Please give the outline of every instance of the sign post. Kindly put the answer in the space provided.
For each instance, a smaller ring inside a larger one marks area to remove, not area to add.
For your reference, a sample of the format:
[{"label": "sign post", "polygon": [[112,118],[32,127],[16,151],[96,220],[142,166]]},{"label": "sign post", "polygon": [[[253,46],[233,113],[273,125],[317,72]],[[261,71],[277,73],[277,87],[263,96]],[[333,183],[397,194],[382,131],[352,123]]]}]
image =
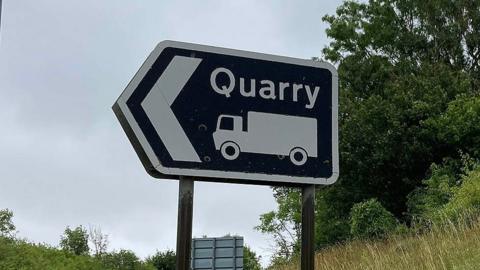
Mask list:
[{"label": "sign post", "polygon": [[163,41],[154,49],[113,106],[114,112],[148,173],[157,178],[180,179],[177,255],[179,269],[188,269],[188,263],[179,264],[189,256],[191,229],[191,216],[193,196],[193,179],[199,181],[292,186],[303,187],[302,223],[302,269],[313,269],[314,186],[332,184],[337,180],[339,173],[338,138],[338,76],[335,68],[329,63],[171,41]]},{"label": "sign post", "polygon": [[181,176],[179,183],[179,193],[178,210],[177,233],[176,261],[177,270],[190,270],[191,241],[192,235],[193,202],[194,186],[194,180],[187,178]]},{"label": "sign post", "polygon": [[307,185],[302,187],[302,213],[301,236],[301,270],[313,270],[314,268],[315,257],[314,250],[314,228],[315,222],[314,218],[315,204],[315,185]]}]

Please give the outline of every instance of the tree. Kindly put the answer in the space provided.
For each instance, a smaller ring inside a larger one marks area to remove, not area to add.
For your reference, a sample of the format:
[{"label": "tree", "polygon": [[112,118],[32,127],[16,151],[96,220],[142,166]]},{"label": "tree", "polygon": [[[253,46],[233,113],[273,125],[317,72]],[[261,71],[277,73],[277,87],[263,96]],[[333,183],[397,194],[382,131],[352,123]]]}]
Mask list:
[{"label": "tree", "polygon": [[341,213],[347,213],[352,204],[371,197],[377,198],[398,217],[403,218],[406,211],[406,199],[408,194],[420,184],[427,174],[432,163],[439,163],[448,156],[458,160],[459,149],[467,150],[471,147],[478,149],[472,142],[467,145],[444,140],[439,141],[437,128],[430,123],[446,111],[450,103],[460,96],[471,97],[479,93],[480,21],[480,1],[405,0],[379,0],[366,3],[347,1],[337,9],[337,16],[325,16],[324,20],[331,25],[326,33],[334,40],[323,51],[326,59],[339,63],[339,69],[342,113],[340,118],[341,132],[340,155],[342,172],[339,186],[332,189],[342,189],[337,194],[337,202],[346,201]]},{"label": "tree", "polygon": [[301,208],[300,191],[291,188],[275,187],[274,189],[274,197],[278,205],[278,209],[261,215],[260,218],[260,224],[254,228],[263,233],[272,235],[276,246],[274,257],[280,257],[288,259],[292,258],[299,250],[299,239],[301,227]]},{"label": "tree", "polygon": [[397,221],[391,213],[387,210],[375,199],[371,199],[369,200],[355,204],[352,208],[350,215],[350,219],[351,233],[353,237],[363,239],[383,237],[395,230],[398,224]]},{"label": "tree", "polygon": [[256,254],[249,246],[245,245],[244,248],[244,262],[243,269],[246,270],[261,270],[262,268],[260,262],[261,257],[256,255]]},{"label": "tree", "polygon": [[88,237],[94,248],[94,255],[97,256],[101,256],[101,255],[106,253],[107,252],[108,242],[108,235],[102,233],[100,227],[94,227],[90,226],[89,228],[89,232]]},{"label": "tree", "polygon": [[5,237],[13,237],[16,228],[12,220],[13,216],[13,212],[8,209],[4,209],[0,210],[0,236]]},{"label": "tree", "polygon": [[147,263],[143,263],[136,255],[135,253],[129,250],[121,250],[117,252],[113,252],[105,254],[101,257],[101,261],[106,269],[124,270],[150,270],[156,269]]},{"label": "tree", "polygon": [[76,255],[89,255],[88,236],[87,231],[81,226],[77,227],[73,230],[68,227],[68,225],[64,232],[64,233],[61,237],[60,245],[63,250],[70,252]]},{"label": "tree", "polygon": [[[446,159],[457,160],[462,159],[460,153],[469,153],[475,159],[480,155],[478,126],[475,121],[480,114],[474,101],[480,92],[480,1],[404,0],[371,0],[367,2],[346,1],[338,8],[335,15],[324,16],[323,20],[329,24],[327,34],[332,41],[323,51],[323,58],[338,65],[339,85],[340,178],[336,184],[318,190],[316,197],[316,248],[321,247],[350,238],[349,214],[356,203],[375,198],[400,221],[408,222],[410,217],[407,205],[409,194],[424,185],[424,179],[429,177],[430,168],[433,163],[440,164]],[[300,209],[291,203],[298,196],[296,192],[274,188],[274,194],[280,209],[287,208],[288,215],[278,215],[283,210],[267,216],[270,224],[296,224]],[[286,230],[279,226],[269,227],[275,235],[285,234]]]},{"label": "tree", "polygon": [[173,251],[167,250],[169,251],[161,252],[157,251],[156,255],[151,256],[146,259],[146,263],[152,265],[158,270],[175,270],[176,268],[176,256],[174,251]]}]

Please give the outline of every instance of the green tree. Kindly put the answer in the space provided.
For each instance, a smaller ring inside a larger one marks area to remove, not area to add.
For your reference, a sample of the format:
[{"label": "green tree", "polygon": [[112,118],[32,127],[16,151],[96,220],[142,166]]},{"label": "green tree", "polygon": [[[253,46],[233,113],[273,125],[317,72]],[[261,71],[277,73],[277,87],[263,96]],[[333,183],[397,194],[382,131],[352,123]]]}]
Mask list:
[{"label": "green tree", "polygon": [[350,215],[350,229],[353,237],[363,239],[383,237],[394,231],[398,224],[398,223],[394,216],[388,211],[375,199],[371,199],[364,202],[358,203],[353,206]]},{"label": "green tree", "polygon": [[70,252],[76,255],[88,255],[89,253],[88,238],[88,234],[86,229],[81,226],[79,226],[72,230],[68,226],[65,230],[64,233],[61,237],[60,246],[63,250]]},{"label": "green tree", "polygon": [[[480,1],[406,0],[371,0],[367,2],[346,1],[338,8],[335,15],[324,16],[323,20],[329,24],[327,34],[332,41],[323,51],[323,58],[338,65],[339,84],[340,178],[336,184],[318,190],[316,198],[316,248],[348,239],[350,234],[349,217],[353,205],[371,198],[375,198],[400,221],[408,221],[408,200],[410,192],[424,186],[424,179],[429,178],[431,164],[440,164],[446,159],[457,160],[461,159],[460,153],[468,153],[477,159],[480,152],[477,120],[479,114],[476,109],[480,90]],[[260,230],[275,235],[285,234],[282,224],[298,225],[299,207],[291,201],[297,201],[298,192],[283,188],[274,188],[274,194],[278,204],[278,211],[262,216]],[[287,216],[281,212],[290,212]]]},{"label": "green tree", "polygon": [[243,269],[246,270],[261,270],[262,268],[260,263],[260,259],[261,257],[256,255],[256,253],[248,246],[244,246],[244,264]]},{"label": "green tree", "polygon": [[169,251],[161,252],[157,252],[155,255],[148,257],[145,262],[153,266],[158,270],[175,270],[176,268],[176,256],[174,251],[167,250]]},{"label": "green tree", "polygon": [[480,124],[480,96],[474,96],[462,95],[448,104],[447,109],[441,114],[425,121],[425,126],[432,130],[435,135],[433,139],[436,143],[454,148],[455,149],[460,149],[462,153],[474,158],[480,157]]},{"label": "green tree", "polygon": [[260,224],[254,228],[263,233],[272,235],[277,249],[273,257],[279,257],[287,259],[287,260],[293,257],[299,250],[299,239],[301,227],[301,199],[299,190],[290,188],[280,187],[274,187],[274,197],[278,205],[277,210],[260,215]]},{"label": "green tree", "polygon": [[339,64],[341,114],[340,121],[340,153],[342,173],[339,185],[335,185],[332,189],[337,189],[335,203],[343,202],[336,213],[347,213],[353,203],[372,197],[377,198],[398,217],[402,218],[406,210],[407,195],[423,181],[432,163],[439,162],[448,157],[459,159],[458,150],[479,149],[476,145],[463,140],[464,144],[450,142],[438,143],[438,128],[429,123],[444,113],[451,102],[459,96],[470,97],[478,93],[479,64],[480,2],[465,1],[413,0],[379,0],[366,3],[347,1],[337,9],[336,16],[325,16],[324,20],[331,25],[326,33],[334,40],[324,51],[325,58]]},{"label": "green tree", "polygon": [[102,263],[106,269],[123,270],[146,270],[155,269],[155,267],[147,263],[143,263],[136,255],[135,253],[129,250],[119,250],[121,251],[108,253],[101,256]]},{"label": "green tree", "polygon": [[12,220],[13,216],[13,212],[8,209],[1,209],[0,212],[0,236],[5,237],[13,237],[16,228]]},{"label": "green tree", "polygon": [[445,158],[442,165],[432,164],[430,176],[423,180],[423,185],[415,189],[408,197],[409,214],[417,221],[429,223],[436,218],[438,212],[445,204],[449,203],[456,189],[463,181],[463,175],[471,171],[478,163],[478,159],[480,155],[480,127],[480,97],[464,97],[462,96],[449,103],[446,111],[436,117],[430,118],[424,123],[436,132],[435,140],[437,144],[453,147],[460,150],[460,159]]}]

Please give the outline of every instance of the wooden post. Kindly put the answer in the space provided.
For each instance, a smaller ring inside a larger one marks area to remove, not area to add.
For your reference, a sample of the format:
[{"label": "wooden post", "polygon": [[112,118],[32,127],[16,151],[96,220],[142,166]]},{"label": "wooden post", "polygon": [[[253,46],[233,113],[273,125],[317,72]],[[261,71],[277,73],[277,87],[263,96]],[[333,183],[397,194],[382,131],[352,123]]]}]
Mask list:
[{"label": "wooden post", "polygon": [[302,213],[301,236],[301,270],[314,270],[314,265],[315,259],[314,255],[315,250],[314,245],[314,231],[315,221],[314,217],[315,207],[315,185],[307,185],[302,187]]},{"label": "wooden post", "polygon": [[190,270],[191,248],[192,230],[193,208],[194,180],[183,177],[180,177],[179,184],[178,218],[177,225],[177,234],[176,257],[176,270]]}]

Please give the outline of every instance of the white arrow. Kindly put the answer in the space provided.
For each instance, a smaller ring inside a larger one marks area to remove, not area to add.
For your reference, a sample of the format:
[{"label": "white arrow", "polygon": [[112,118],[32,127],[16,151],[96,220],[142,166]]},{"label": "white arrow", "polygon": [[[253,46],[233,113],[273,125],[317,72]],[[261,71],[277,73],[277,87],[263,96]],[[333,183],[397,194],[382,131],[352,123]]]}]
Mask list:
[{"label": "white arrow", "polygon": [[181,56],[175,56],[155,84],[151,90],[142,102],[141,105],[146,113],[173,160],[180,161],[201,162],[201,160],[170,107],[174,102],[176,98],[182,90],[202,60],[203,59]]}]

